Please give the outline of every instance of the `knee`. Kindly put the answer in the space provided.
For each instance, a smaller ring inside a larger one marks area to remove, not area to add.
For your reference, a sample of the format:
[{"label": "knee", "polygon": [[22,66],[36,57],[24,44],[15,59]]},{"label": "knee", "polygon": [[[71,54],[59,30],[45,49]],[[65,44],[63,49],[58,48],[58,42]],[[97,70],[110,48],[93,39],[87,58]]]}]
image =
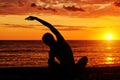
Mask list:
[{"label": "knee", "polygon": [[87,56],[83,56],[82,59],[87,62],[88,60]]}]

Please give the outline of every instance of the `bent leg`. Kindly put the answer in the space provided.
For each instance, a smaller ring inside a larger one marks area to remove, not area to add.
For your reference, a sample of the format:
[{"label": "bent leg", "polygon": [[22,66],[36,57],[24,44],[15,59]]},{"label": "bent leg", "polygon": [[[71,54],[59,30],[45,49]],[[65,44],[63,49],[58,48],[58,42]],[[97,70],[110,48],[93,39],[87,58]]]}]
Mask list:
[{"label": "bent leg", "polygon": [[50,80],[54,80],[59,79],[60,69],[59,71],[60,67],[60,63],[59,65],[56,61],[52,60],[49,59],[48,62],[48,66],[49,74],[49,78]]},{"label": "bent leg", "polygon": [[88,60],[89,59],[85,56],[83,57],[77,62],[75,66],[77,74],[81,74],[84,73]]},{"label": "bent leg", "polygon": [[60,63],[59,65],[56,61],[52,60],[49,59],[48,62],[48,67],[50,71],[51,72],[55,74],[57,73],[60,67]]}]

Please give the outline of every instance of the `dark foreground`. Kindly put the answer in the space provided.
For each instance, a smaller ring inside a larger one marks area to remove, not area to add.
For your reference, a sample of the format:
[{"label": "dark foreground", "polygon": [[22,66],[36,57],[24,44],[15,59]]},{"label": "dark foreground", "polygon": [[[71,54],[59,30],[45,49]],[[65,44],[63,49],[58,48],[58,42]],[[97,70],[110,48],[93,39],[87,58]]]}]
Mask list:
[{"label": "dark foreground", "polygon": [[[0,80],[50,80],[48,77],[49,73],[48,75],[48,70],[47,68],[33,67],[19,67],[15,68],[0,68]],[[81,79],[79,80],[120,80],[120,67],[101,67],[99,68],[87,68],[84,74],[80,75],[81,77]]]}]

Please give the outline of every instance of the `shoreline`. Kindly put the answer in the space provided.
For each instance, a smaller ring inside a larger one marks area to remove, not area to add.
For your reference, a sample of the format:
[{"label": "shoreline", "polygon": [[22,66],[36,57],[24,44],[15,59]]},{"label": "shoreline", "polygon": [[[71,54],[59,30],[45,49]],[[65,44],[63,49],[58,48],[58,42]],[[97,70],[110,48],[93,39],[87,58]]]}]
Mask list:
[{"label": "shoreline", "polygon": [[[12,79],[17,80],[49,80],[48,77],[48,71],[47,67],[15,67],[13,68],[0,68],[0,80],[7,80],[5,79],[10,80],[14,80]],[[83,80],[120,80],[120,66],[116,66],[114,67],[87,67],[85,73],[81,75],[84,77],[86,77],[88,78]]]}]

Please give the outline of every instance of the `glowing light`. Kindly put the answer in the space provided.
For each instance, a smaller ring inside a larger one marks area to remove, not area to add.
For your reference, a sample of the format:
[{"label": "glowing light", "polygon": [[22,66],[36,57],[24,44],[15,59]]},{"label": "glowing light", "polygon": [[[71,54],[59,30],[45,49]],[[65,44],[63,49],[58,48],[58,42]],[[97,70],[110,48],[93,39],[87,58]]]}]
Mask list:
[{"label": "glowing light", "polygon": [[111,47],[107,47],[108,50],[111,50],[113,48]]},{"label": "glowing light", "polygon": [[111,61],[115,59],[111,57],[107,57],[106,59],[107,61]]},{"label": "glowing light", "polygon": [[107,57],[106,60],[106,62],[104,63],[109,64],[114,64],[114,58],[112,57]]},{"label": "glowing light", "polygon": [[106,56],[105,60],[105,64],[114,64],[114,62],[115,58],[111,55],[113,54],[108,53]]},{"label": "glowing light", "polygon": [[108,39],[106,40],[112,40],[113,37],[112,34],[107,34],[106,38]]}]

